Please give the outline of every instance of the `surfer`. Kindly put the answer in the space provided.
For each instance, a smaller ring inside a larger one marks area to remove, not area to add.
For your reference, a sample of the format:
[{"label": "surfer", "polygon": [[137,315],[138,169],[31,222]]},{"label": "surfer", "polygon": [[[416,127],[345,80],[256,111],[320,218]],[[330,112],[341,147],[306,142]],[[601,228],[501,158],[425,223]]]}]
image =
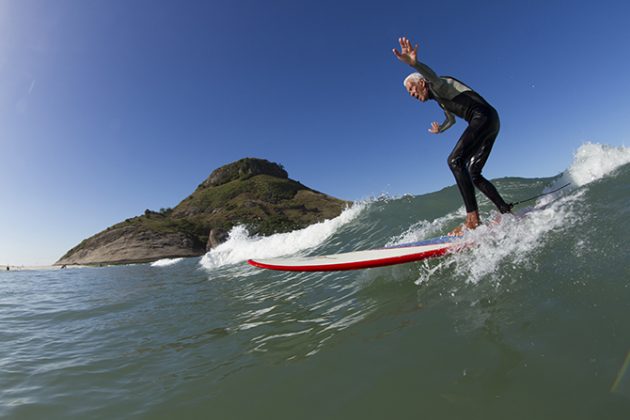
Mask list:
[{"label": "surfer", "polygon": [[[499,131],[500,124],[497,111],[477,93],[461,82],[451,77],[439,76],[430,68],[417,60],[418,44],[413,47],[407,38],[403,37],[398,40],[402,51],[393,49],[395,56],[401,61],[413,67],[416,71],[405,78],[403,83],[409,94],[420,101],[435,100],[444,111],[446,118],[443,123],[433,122],[428,132],[435,134],[443,132],[453,125],[457,116],[467,121],[468,125],[448,158],[448,164],[454,176],[467,212],[464,228],[475,229],[480,223],[474,185],[494,203],[501,213],[510,213],[512,205],[505,202],[492,183],[480,174],[486,162]],[[460,235],[464,227],[458,227],[451,233]]]}]

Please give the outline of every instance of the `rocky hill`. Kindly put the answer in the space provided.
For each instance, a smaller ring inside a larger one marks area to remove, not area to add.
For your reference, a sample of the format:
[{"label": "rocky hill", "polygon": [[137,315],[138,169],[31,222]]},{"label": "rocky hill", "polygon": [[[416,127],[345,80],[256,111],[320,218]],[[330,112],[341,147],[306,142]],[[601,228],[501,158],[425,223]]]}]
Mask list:
[{"label": "rocky hill", "polygon": [[152,261],[163,258],[186,257],[202,255],[225,240],[230,229],[237,225],[246,225],[251,233],[264,235],[295,230],[323,220],[337,217],[349,203],[313,190],[290,178],[282,166],[262,159],[246,158],[217,169],[189,196],[174,208],[157,211],[146,210],[144,214],[121,222],[81,242],[58,260],[55,264],[116,264]]}]

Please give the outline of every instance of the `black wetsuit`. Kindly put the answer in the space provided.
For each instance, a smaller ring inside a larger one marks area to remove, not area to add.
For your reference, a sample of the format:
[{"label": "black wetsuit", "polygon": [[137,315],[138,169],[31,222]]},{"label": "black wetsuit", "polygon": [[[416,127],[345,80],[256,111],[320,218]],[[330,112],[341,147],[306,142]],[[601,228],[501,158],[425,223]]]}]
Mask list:
[{"label": "black wetsuit", "polygon": [[427,66],[418,62],[415,67],[428,83],[429,91],[429,98],[437,101],[445,113],[446,119],[439,128],[440,133],[444,131],[456,122],[453,114],[467,121],[469,125],[463,133],[448,158],[448,164],[455,177],[457,185],[462,196],[467,212],[477,211],[478,208],[473,185],[485,194],[497,207],[501,213],[510,212],[512,206],[505,202],[492,183],[481,175],[482,169],[487,160],[499,131],[500,123],[497,111],[478,94],[467,86],[452,77],[439,77]]}]

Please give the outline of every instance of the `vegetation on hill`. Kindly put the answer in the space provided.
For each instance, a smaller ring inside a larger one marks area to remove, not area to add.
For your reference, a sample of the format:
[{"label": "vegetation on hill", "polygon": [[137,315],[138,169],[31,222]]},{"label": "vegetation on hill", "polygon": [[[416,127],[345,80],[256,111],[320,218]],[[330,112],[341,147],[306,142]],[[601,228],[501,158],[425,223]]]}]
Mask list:
[{"label": "vegetation on hill", "polygon": [[[237,225],[246,225],[251,234],[267,235],[299,229],[320,221],[338,216],[348,203],[313,190],[290,178],[282,166],[262,159],[246,158],[217,169],[190,195],[175,207],[158,211],[146,210],[143,215],[131,218],[112,226],[77,245],[62,257],[56,264],[109,263],[150,260],[168,257],[201,255],[208,249],[224,240],[231,228]],[[125,247],[135,249],[129,256]],[[126,251],[125,258],[119,258]]]}]

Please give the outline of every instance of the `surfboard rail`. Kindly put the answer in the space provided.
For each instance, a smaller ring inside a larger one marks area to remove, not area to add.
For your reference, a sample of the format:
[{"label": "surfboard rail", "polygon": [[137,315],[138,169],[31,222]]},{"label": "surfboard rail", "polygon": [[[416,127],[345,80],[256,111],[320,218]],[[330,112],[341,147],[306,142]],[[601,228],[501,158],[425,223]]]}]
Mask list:
[{"label": "surfboard rail", "polygon": [[249,259],[247,262],[254,267],[279,271],[311,272],[338,271],[354,270],[387,266],[412,262],[445,255],[452,249],[458,238],[450,237],[442,237],[414,243],[396,245],[383,248],[320,256],[275,258],[269,259]]}]

